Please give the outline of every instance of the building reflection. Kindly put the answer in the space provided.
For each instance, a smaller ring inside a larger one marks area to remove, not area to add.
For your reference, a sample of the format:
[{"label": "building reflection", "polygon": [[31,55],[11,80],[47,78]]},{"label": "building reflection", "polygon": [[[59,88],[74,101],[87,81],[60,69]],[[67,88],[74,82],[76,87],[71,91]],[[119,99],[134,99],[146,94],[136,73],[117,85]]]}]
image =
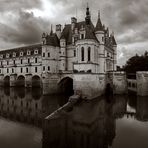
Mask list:
[{"label": "building reflection", "polygon": [[146,97],[139,97],[138,95],[137,99],[136,114],[136,116],[137,120],[142,121],[148,121],[148,98]]},{"label": "building reflection", "polygon": [[0,91],[0,116],[7,118],[11,120],[18,121],[25,123],[32,124],[41,127],[44,118],[55,110],[59,108],[61,104],[59,104],[59,100],[61,99],[61,96],[54,95],[50,96],[42,96],[42,92],[40,88],[29,89],[21,88],[11,87],[13,88],[1,88]]},{"label": "building reflection", "polygon": [[113,104],[111,103],[105,102],[107,101],[103,99],[100,101],[95,101],[87,103],[82,103],[78,105],[73,108],[73,111],[67,113],[62,117],[54,118],[45,122],[45,125],[43,129],[43,148],[51,147],[52,148],[56,147],[59,148],[70,148],[68,147],[75,148],[99,148],[97,147],[103,148],[107,148],[110,146],[112,146],[113,140],[115,137],[115,132],[116,124],[115,119],[113,113]]}]

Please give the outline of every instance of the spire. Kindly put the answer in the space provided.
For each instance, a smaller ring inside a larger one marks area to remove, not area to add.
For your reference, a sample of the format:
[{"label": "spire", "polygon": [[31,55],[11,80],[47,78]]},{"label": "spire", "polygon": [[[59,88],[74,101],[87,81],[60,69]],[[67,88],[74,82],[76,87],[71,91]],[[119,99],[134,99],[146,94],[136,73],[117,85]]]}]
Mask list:
[{"label": "spire", "polygon": [[100,9],[98,12],[98,19],[100,19]]},{"label": "spire", "polygon": [[103,31],[103,28],[102,23],[100,17],[100,9],[98,12],[98,18],[97,23],[95,29],[95,31]]},{"label": "spire", "polygon": [[52,24],[51,27],[50,35],[54,35],[53,34]]},{"label": "spire", "polygon": [[117,43],[114,36],[114,32],[112,32],[111,36],[113,45],[117,46]]},{"label": "spire", "polygon": [[89,25],[91,21],[91,17],[88,4],[87,2],[86,14],[85,21],[86,21],[86,25]]}]

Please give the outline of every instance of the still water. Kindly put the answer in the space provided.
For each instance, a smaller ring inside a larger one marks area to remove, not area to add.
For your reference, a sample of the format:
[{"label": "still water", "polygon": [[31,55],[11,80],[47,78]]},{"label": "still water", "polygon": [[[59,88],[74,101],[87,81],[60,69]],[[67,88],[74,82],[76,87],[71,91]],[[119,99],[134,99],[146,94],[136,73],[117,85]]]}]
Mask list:
[{"label": "still water", "polygon": [[148,98],[144,97],[124,96],[115,96],[112,98],[107,99],[103,97],[97,99],[92,101],[86,101],[80,102],[68,110],[60,112],[58,117],[51,119],[45,124],[43,118],[44,118],[67,102],[66,97],[56,95],[48,96],[42,96],[40,89],[27,90],[22,88],[1,88],[0,91],[0,148],[45,148],[103,148],[107,148],[111,147],[116,148],[147,148],[148,146]]}]

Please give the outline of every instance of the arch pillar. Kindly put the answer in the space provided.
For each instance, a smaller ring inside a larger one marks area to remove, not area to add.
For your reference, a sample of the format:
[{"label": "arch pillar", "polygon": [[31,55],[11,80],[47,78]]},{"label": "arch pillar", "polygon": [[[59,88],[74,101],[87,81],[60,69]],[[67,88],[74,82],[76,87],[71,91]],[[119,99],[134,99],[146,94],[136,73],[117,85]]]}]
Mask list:
[{"label": "arch pillar", "polygon": [[0,74],[0,86],[4,86],[4,74]]},{"label": "arch pillar", "polygon": [[27,74],[25,78],[25,87],[31,88],[32,86],[32,74]]},{"label": "arch pillar", "polygon": [[43,95],[54,94],[58,93],[58,84],[57,84],[59,79],[58,75],[54,74],[44,73],[42,75],[43,89]]},{"label": "arch pillar", "polygon": [[16,86],[17,76],[17,74],[11,74],[10,77],[10,87],[12,87]]}]

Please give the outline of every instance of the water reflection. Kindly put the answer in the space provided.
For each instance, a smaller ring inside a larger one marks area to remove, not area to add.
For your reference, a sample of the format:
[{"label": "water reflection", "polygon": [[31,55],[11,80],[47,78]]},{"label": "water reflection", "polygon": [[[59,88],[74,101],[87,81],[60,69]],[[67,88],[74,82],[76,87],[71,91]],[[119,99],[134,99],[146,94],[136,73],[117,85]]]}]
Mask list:
[{"label": "water reflection", "polygon": [[[36,125],[41,127],[44,118],[55,110],[57,109],[67,101],[64,97],[56,95],[46,96],[42,96],[42,91],[40,88],[26,89],[22,88],[24,87],[14,88],[6,87],[0,89],[0,116],[13,120]],[[64,98],[63,100],[61,99]]]},{"label": "water reflection", "polygon": [[[111,147],[118,148],[122,148],[123,143],[128,145],[123,146],[127,148],[131,148],[130,145],[135,144],[137,148],[138,148],[136,141],[143,143],[138,147],[148,148],[147,136],[148,138],[148,102],[147,97],[127,96],[114,96],[101,97],[95,100],[91,101],[83,101],[68,109],[58,113],[60,115],[53,118],[45,121],[44,118],[63,105],[67,102],[67,98],[63,96],[54,95],[50,96],[42,96],[42,90],[38,88],[32,89],[25,89],[20,87],[18,88],[0,88],[0,115],[11,120],[35,125],[36,126],[43,127],[43,135],[42,142],[43,148],[96,148],[107,148]],[[137,133],[141,133],[142,137],[137,134],[137,140],[133,138]],[[128,141],[125,135],[132,138]]]},{"label": "water reflection", "polygon": [[[117,144],[116,135],[119,132],[116,132],[116,128],[117,120],[121,120],[126,118],[126,120],[130,119],[133,123],[133,129],[134,125],[134,121],[138,120],[143,121],[148,121],[148,100],[142,97],[114,96],[110,102],[108,99],[102,98],[89,102],[83,102],[75,106],[71,112],[60,113],[60,116],[53,117],[50,119],[46,120],[43,131],[43,148],[49,148],[47,147],[56,148],[70,148],[68,147],[75,148],[108,148],[113,146],[114,140]],[[120,148],[120,146],[119,145],[116,147]],[[148,142],[147,145],[148,147]],[[132,147],[127,147],[130,148]],[[130,133],[129,134],[130,137]]]}]

